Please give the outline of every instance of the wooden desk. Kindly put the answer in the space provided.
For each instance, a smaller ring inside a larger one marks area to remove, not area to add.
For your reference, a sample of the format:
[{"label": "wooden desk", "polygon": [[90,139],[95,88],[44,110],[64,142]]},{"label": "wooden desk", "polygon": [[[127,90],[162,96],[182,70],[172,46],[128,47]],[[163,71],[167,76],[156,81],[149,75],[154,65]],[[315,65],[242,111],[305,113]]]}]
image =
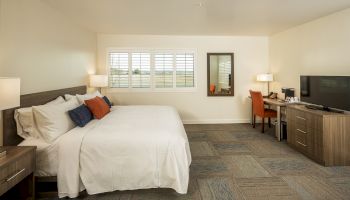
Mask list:
[{"label": "wooden desk", "polygon": [[[281,107],[283,107],[287,106],[288,103],[283,101],[284,100],[274,99],[264,98],[264,103],[268,105],[276,106],[277,114],[277,120],[276,127],[275,132],[276,130],[276,136],[278,141],[281,141]],[[252,106],[252,118],[250,119],[253,119],[253,103]],[[251,98],[250,96],[249,98]]]},{"label": "wooden desk", "polygon": [[281,107],[283,107],[287,106],[287,103],[281,100],[274,99],[264,98],[264,103],[268,105],[271,105],[276,106],[277,114],[277,121],[275,129],[278,142],[279,141],[281,141],[281,111]]}]

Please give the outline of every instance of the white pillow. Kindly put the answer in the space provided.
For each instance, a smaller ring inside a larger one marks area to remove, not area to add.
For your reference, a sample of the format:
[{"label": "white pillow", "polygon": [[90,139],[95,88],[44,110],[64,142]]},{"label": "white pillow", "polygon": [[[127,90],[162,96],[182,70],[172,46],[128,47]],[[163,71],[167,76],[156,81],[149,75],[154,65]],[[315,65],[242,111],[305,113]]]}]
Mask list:
[{"label": "white pillow", "polygon": [[97,96],[102,98],[103,97],[100,93],[99,91],[95,91],[94,93],[82,95],[77,94],[76,96],[78,99],[80,104],[84,104],[85,102],[83,101],[88,100],[94,98]]},{"label": "white pillow", "polygon": [[56,99],[49,102],[44,105],[53,105],[63,103],[65,102],[64,98],[61,96],[57,97]]},{"label": "white pillow", "polygon": [[17,135],[18,135],[24,139],[31,137],[31,131],[27,131],[30,130],[27,128],[25,129],[20,121],[20,115],[22,119],[22,120],[27,121],[31,121],[33,122],[32,112],[32,108],[30,107],[26,107],[28,108],[24,108],[16,109],[14,115],[15,123],[16,121]]},{"label": "white pillow", "polygon": [[[34,121],[32,107],[28,107],[24,108],[16,109],[15,112],[14,117],[16,122],[17,128],[17,134],[24,139],[28,138],[29,137],[40,138],[40,135],[37,130],[35,126]],[[62,103],[66,101],[60,96],[55,99],[56,100],[51,101],[44,105],[56,105]]]},{"label": "white pillow", "polygon": [[76,95],[66,94],[65,93],[64,97],[66,101],[68,101],[72,99],[72,98],[76,98]]},{"label": "white pillow", "polygon": [[47,142],[51,143],[57,138],[70,130],[75,127],[74,123],[72,121],[69,116],[68,111],[76,108],[79,104],[76,99],[72,99],[66,102],[56,105],[50,105],[34,106],[33,109],[34,118],[36,126],[42,138]]}]

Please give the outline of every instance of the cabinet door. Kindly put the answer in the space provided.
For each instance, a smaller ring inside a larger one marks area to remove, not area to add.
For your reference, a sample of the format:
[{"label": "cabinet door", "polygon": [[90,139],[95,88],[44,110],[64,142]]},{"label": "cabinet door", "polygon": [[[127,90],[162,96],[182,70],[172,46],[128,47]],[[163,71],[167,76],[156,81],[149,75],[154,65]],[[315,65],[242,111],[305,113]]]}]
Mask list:
[{"label": "cabinet door", "polygon": [[307,121],[307,132],[311,135],[307,138],[310,148],[307,153],[319,162],[323,162],[323,117],[319,115],[309,113],[306,115]]}]

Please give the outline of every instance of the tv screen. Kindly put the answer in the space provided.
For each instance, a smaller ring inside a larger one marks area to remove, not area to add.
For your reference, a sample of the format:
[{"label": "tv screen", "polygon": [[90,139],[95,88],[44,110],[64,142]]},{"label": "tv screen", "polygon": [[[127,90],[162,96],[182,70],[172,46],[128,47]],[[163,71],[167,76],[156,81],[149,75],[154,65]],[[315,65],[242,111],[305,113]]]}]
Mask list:
[{"label": "tv screen", "polygon": [[319,105],[325,107],[333,108],[350,111],[350,76],[300,76],[300,91],[301,101],[308,103]]}]

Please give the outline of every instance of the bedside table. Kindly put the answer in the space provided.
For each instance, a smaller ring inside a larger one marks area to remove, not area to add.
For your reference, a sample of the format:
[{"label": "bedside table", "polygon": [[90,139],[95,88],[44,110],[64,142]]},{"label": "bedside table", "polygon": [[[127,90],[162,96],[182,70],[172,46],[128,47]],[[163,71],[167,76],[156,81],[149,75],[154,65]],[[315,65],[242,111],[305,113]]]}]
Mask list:
[{"label": "bedside table", "polygon": [[0,199],[35,199],[35,187],[34,176],[33,174],[35,170],[36,156],[36,147],[22,146],[7,146],[3,147],[7,152],[6,156],[0,158]]}]

